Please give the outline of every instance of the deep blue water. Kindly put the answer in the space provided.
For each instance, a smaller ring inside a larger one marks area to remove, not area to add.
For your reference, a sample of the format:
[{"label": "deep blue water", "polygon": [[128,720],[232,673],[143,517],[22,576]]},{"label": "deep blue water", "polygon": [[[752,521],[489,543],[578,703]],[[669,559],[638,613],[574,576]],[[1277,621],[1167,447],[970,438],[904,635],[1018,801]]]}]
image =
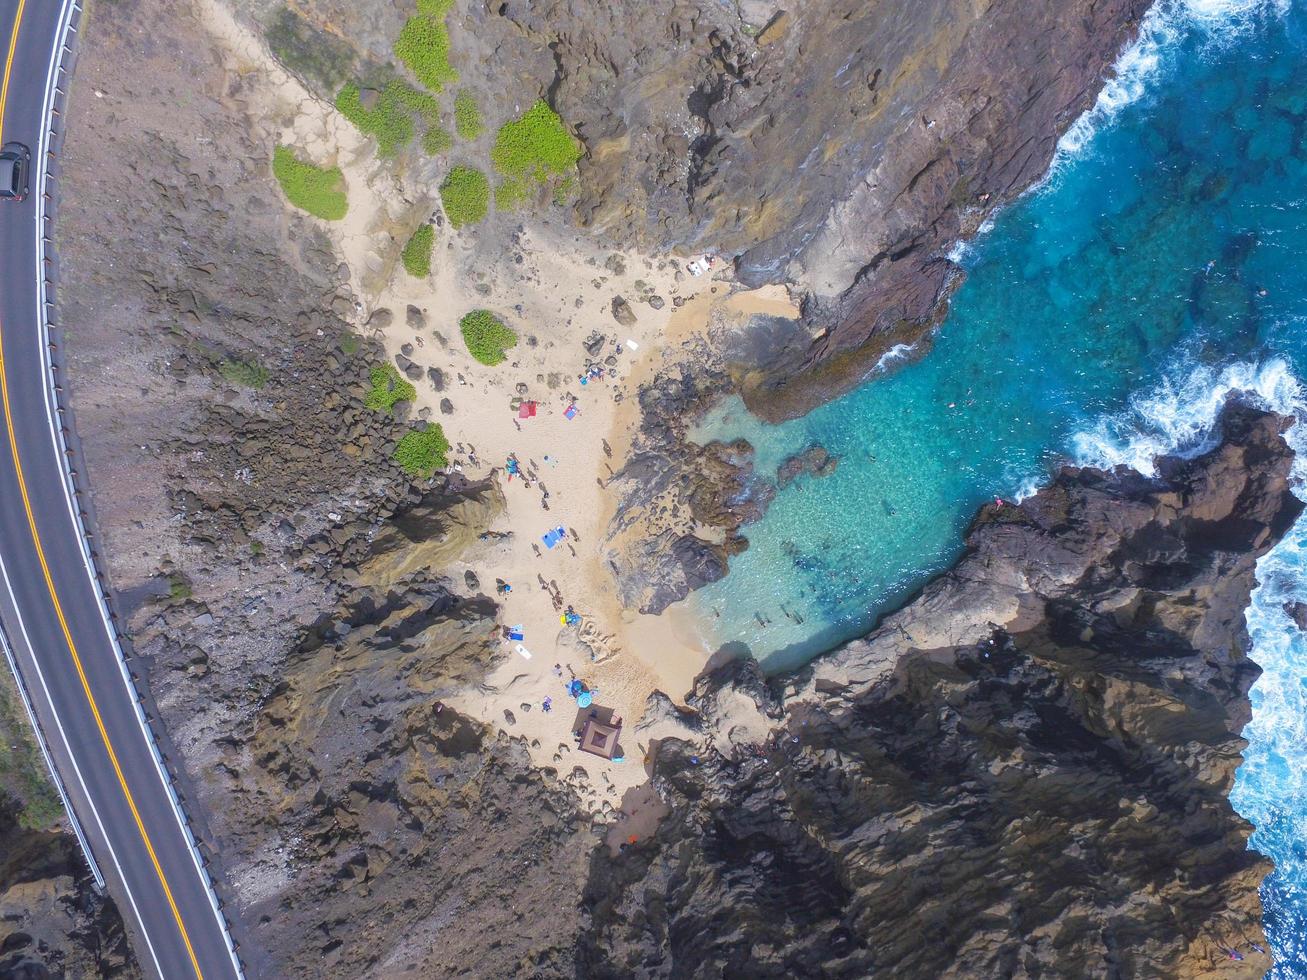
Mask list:
[{"label": "deep blue water", "polygon": [[[1127,462],[1147,471],[1157,451],[1198,449],[1226,392],[1249,388],[1279,410],[1304,412],[1298,379],[1307,372],[1307,1],[1176,0],[1157,7],[1096,109],[1071,131],[1047,182],[1006,210],[960,258],[969,275],[926,358],[881,375],[848,396],[784,426],[763,426],[732,401],[705,420],[702,437],[745,435],[758,448],[758,472],[769,476],[787,455],[817,442],[842,458],[835,475],[803,480],[780,492],[764,520],[746,530],[751,548],[733,562],[730,576],[691,598],[707,647],[742,642],[771,669],[789,667],[866,628],[957,557],[965,528],[979,503],[1029,492],[1058,461]],[[1277,862],[1263,893],[1279,978],[1307,978],[1307,647],[1279,606],[1290,596],[1307,599],[1307,520],[1264,563],[1249,619],[1255,658],[1266,672],[1254,690],[1254,717],[1234,802],[1257,827],[1254,845]],[[1307,450],[1307,420],[1296,434]]]}]

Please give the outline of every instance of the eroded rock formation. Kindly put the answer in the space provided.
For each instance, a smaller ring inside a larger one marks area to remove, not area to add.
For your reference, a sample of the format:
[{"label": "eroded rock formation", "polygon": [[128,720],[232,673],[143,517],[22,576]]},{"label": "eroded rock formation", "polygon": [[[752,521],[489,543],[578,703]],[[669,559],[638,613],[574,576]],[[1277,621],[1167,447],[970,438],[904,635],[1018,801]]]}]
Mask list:
[{"label": "eroded rock formation", "polygon": [[866,638],[821,657],[792,680],[767,683],[752,662],[738,662],[698,682],[690,728],[716,746],[707,753],[690,741],[661,744],[654,779],[673,810],[653,840],[615,860],[596,854],[586,897],[590,917],[582,961],[585,976],[1095,976],[1259,976],[1270,965],[1263,955],[1232,962],[1218,947],[1262,940],[1258,887],[1270,864],[1246,846],[1251,828],[1227,802],[1250,710],[1247,691],[1260,671],[1248,658],[1244,618],[1257,559],[1278,541],[1303,508],[1287,487],[1291,453],[1281,436],[1288,420],[1236,405],[1223,414],[1224,442],[1200,460],[1166,460],[1156,481],[1127,471],[1063,470],[1053,484],[1019,506],[986,507],[975,521],[961,562]]}]

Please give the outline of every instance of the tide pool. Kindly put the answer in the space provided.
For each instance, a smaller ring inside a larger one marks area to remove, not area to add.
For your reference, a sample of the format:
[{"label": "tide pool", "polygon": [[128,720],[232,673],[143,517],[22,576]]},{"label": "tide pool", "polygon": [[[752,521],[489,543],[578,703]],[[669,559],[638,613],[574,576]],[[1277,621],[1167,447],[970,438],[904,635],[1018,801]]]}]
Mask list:
[{"label": "tide pool", "polygon": [[[1307,377],[1307,0],[1290,4],[1193,0],[1158,5],[1096,107],[1070,131],[1047,181],[997,217],[986,234],[958,254],[969,275],[925,358],[784,426],[763,426],[736,401],[721,405],[700,427],[700,439],[746,436],[756,448],[759,477],[771,478],[785,457],[817,443],[841,459],[836,473],[821,479],[803,478],[779,493],[763,521],[744,530],[751,547],[733,561],[730,575],[689,599],[709,648],[742,643],[771,670],[787,669],[865,630],[957,557],[967,525],[980,503],[1030,492],[1061,462],[1128,463],[1147,471],[1156,452],[1201,450],[1226,392],[1251,389],[1268,406],[1303,414],[1298,378]],[[1302,526],[1263,563],[1263,582],[1249,615],[1255,658],[1266,672],[1253,693],[1255,713],[1235,801],[1258,828],[1254,843],[1278,863],[1263,892],[1279,978],[1307,977],[1307,786],[1307,643],[1279,608],[1287,597],[1307,597],[1307,527]]]}]

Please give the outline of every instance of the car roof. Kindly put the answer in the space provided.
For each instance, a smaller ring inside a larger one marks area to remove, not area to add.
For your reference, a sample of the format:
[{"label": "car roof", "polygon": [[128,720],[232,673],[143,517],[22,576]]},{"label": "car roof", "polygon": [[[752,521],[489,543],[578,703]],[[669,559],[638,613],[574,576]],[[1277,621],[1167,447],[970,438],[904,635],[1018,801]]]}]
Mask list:
[{"label": "car roof", "polygon": [[6,157],[0,157],[0,189],[8,191],[13,185],[16,175],[18,164],[16,160]]}]

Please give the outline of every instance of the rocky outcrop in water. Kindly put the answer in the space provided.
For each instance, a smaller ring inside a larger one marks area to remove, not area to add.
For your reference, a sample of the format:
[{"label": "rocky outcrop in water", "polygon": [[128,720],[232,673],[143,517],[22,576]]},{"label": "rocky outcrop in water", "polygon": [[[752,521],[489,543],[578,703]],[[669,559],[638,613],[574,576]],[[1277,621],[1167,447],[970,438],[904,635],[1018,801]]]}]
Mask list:
[{"label": "rocky outcrop in water", "polygon": [[[921,977],[1260,976],[1270,963],[1249,944],[1263,945],[1257,889],[1270,864],[1247,847],[1250,827],[1227,802],[1250,713],[1247,691],[1260,671],[1249,659],[1244,619],[1257,559],[1277,542],[1303,509],[1288,487],[1291,453],[1281,436],[1288,420],[1235,405],[1222,415],[1223,443],[1201,459],[1162,461],[1158,480],[1121,470],[1065,469],[1050,486],[1020,505],[982,509],[960,562],[870,635],[820,658],[794,678],[766,683],[752,662],[737,662],[698,682],[691,727],[715,749],[672,740],[659,747],[654,780],[673,810],[654,838],[615,861],[596,855],[586,896],[590,916],[581,961],[585,976]],[[1230,961],[1220,947],[1237,945],[1246,959]]]},{"label": "rocky outcrop in water", "polygon": [[762,516],[775,494],[775,486],[754,472],[752,447],[746,440],[698,445],[688,440],[689,425],[719,392],[722,375],[711,367],[706,354],[694,371],[685,366],[665,372],[639,392],[642,423],[625,464],[607,483],[620,498],[604,544],[604,560],[614,576],[622,603],[645,613],[658,613],[695,590],[727,575],[729,558],[748,547],[739,529]]},{"label": "rocky outcrop in water", "polygon": [[786,459],[777,469],[777,482],[779,488],[784,489],[796,480],[805,475],[821,479],[831,474],[838,468],[839,457],[833,455],[824,447],[816,444]]}]

